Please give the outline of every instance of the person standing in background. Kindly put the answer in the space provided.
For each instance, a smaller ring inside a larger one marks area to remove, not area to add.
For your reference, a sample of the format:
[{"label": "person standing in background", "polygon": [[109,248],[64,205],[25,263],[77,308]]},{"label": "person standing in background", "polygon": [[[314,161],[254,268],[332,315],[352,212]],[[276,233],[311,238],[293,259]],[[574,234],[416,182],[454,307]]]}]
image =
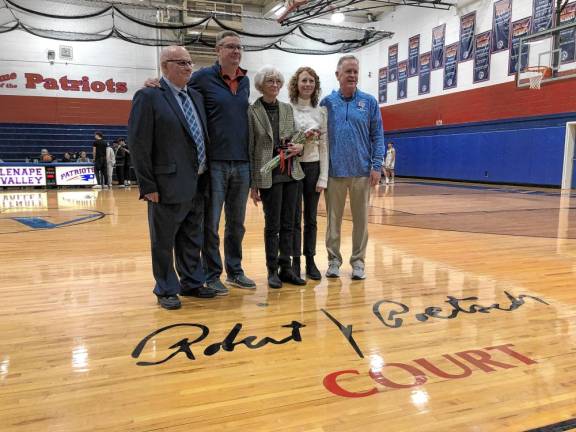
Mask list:
[{"label": "person standing in background", "polygon": [[107,143],[104,139],[103,133],[99,131],[94,133],[95,140],[92,149],[95,175],[97,183],[93,188],[96,189],[101,189],[105,187],[108,183],[107,178]]},{"label": "person standing in background", "polygon": [[112,189],[113,179],[113,174],[115,163],[115,151],[114,146],[118,144],[116,140],[111,147],[108,143],[106,150],[107,173],[107,184],[108,188]]},{"label": "person standing in background", "polygon": [[385,158],[383,170],[385,175],[385,184],[395,184],[395,169],[396,151],[393,142],[389,141],[387,145],[388,147]]}]

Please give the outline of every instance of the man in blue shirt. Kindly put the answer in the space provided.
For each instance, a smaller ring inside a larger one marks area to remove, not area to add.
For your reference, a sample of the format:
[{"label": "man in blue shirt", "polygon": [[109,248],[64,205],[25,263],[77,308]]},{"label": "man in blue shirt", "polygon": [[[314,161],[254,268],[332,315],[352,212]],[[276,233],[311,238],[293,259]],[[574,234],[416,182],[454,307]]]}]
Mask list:
[{"label": "man in blue shirt", "polygon": [[341,87],[322,100],[321,105],[328,109],[328,134],[330,166],[328,184],[325,194],[328,222],[326,241],[329,263],[326,276],[330,278],[339,277],[342,258],[340,251],[341,227],[346,199],[349,193],[353,225],[352,252],[350,263],[352,267],[352,279],[357,280],[365,279],[365,268],[364,263],[368,239],[368,207],[371,187],[379,183],[384,152],[384,135],[381,116],[378,103],[374,97],[357,89],[359,62],[357,58],[351,55],[340,57],[335,75]]}]

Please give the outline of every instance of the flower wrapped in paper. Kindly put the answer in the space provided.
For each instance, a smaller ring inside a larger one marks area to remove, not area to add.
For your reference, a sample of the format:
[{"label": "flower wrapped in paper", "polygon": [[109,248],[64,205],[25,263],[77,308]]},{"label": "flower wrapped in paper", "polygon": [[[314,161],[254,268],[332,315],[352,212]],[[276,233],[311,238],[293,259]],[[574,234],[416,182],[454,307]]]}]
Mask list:
[{"label": "flower wrapped in paper", "polygon": [[276,167],[280,166],[280,171],[290,173],[291,171],[291,158],[288,154],[288,144],[299,145],[306,145],[307,142],[314,138],[319,136],[320,132],[316,129],[310,129],[306,131],[297,131],[291,138],[282,140],[286,143],[279,149],[279,154],[274,157],[264,165],[260,169],[261,174],[267,174],[273,171]]}]

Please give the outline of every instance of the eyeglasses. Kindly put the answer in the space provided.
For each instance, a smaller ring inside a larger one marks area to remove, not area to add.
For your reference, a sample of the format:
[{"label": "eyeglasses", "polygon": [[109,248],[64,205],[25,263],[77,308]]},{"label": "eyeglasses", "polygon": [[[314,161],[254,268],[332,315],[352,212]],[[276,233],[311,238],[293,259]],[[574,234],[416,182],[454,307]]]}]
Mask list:
[{"label": "eyeglasses", "polygon": [[227,49],[230,50],[237,50],[241,51],[245,48],[241,45],[229,44],[224,44],[226,45],[221,45],[222,47]]},{"label": "eyeglasses", "polygon": [[185,67],[187,66],[191,67],[195,64],[191,61],[187,60],[167,60],[164,62],[169,63],[174,63],[181,67]]},{"label": "eyeglasses", "polygon": [[276,84],[280,86],[282,85],[282,81],[280,79],[276,78],[268,78],[264,80],[264,83],[268,85],[272,85]]}]

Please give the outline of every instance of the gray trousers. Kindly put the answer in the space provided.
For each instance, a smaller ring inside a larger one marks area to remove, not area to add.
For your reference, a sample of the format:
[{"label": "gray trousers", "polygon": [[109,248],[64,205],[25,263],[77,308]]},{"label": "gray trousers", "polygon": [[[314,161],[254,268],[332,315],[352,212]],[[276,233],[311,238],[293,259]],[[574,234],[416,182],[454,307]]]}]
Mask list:
[{"label": "gray trousers", "polygon": [[352,253],[349,264],[364,267],[368,238],[368,209],[370,193],[370,177],[329,177],[325,196],[328,220],[326,238],[326,244],[329,263],[334,263],[340,266],[343,262],[340,250],[341,240],[341,227],[347,195],[349,194],[353,226],[352,241]]}]

